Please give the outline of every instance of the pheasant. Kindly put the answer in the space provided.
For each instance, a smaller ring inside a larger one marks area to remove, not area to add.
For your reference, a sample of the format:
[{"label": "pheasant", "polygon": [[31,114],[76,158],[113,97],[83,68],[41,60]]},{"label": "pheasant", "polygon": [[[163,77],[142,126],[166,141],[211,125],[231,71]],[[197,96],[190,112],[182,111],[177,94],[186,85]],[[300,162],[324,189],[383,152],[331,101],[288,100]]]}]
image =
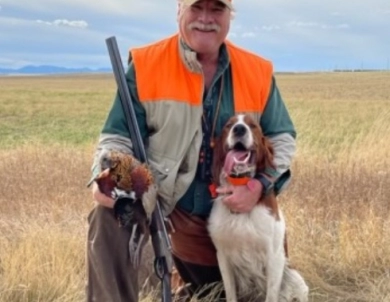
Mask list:
[{"label": "pheasant", "polygon": [[127,228],[131,234],[129,242],[130,259],[134,266],[138,267],[140,262],[142,249],[148,240],[150,233],[149,228],[152,214],[155,208],[157,201],[157,188],[151,171],[146,164],[142,164],[136,158],[129,154],[123,153],[118,151],[106,150],[100,155],[99,162],[101,172],[93,179],[97,184],[101,192],[115,200],[114,213],[120,227]]}]

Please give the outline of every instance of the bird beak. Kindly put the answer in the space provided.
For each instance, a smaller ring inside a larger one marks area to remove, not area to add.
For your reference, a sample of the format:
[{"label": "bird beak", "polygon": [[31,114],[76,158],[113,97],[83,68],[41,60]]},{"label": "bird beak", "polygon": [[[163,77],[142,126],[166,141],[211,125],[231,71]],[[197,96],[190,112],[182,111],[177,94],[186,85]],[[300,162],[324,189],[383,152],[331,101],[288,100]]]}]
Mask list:
[{"label": "bird beak", "polygon": [[94,181],[98,180],[103,179],[109,176],[110,172],[110,169],[108,168],[99,173],[96,177],[91,179],[87,185],[88,188]]},{"label": "bird beak", "polygon": [[110,169],[108,168],[104,170],[97,176],[96,180],[97,179],[99,179],[108,177],[110,173]]}]

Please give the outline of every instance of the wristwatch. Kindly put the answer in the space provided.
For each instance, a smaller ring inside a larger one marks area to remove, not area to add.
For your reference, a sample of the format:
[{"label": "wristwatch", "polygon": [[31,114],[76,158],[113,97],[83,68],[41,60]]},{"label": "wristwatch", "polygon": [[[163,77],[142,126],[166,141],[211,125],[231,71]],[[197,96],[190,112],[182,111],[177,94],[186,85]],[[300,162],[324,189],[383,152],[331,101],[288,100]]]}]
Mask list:
[{"label": "wristwatch", "polygon": [[256,174],[254,178],[258,180],[262,184],[263,188],[262,192],[262,196],[266,196],[273,192],[274,188],[274,183],[271,181],[266,177],[262,174]]}]

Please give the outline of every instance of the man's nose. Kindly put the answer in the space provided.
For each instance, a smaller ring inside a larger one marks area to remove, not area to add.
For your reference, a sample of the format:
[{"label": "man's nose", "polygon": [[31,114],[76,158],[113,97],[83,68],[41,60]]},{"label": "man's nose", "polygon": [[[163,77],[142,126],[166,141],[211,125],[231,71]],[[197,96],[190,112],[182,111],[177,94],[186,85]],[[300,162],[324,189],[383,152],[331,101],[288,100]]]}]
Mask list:
[{"label": "man's nose", "polygon": [[213,21],[213,17],[212,12],[208,9],[204,9],[199,13],[198,20],[199,21],[206,24],[211,23]]}]

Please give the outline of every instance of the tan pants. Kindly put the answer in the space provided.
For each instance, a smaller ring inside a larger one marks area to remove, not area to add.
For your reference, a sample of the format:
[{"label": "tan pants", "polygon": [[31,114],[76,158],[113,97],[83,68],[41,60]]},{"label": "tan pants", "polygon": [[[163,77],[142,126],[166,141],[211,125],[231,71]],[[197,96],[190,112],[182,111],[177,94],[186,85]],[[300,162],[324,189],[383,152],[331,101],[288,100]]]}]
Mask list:
[{"label": "tan pants", "polygon": [[[128,245],[130,233],[124,229],[119,228],[113,214],[113,210],[100,206],[95,206],[88,218],[89,226],[87,248],[87,284],[86,291],[88,302],[138,302],[138,271],[133,268],[130,263]],[[211,283],[219,282],[221,278],[219,269],[216,263],[215,250],[205,228],[206,221],[194,216],[175,210],[171,217],[176,232],[171,236],[174,253],[174,261],[177,269],[184,282],[193,284],[190,289],[191,293]]]}]

